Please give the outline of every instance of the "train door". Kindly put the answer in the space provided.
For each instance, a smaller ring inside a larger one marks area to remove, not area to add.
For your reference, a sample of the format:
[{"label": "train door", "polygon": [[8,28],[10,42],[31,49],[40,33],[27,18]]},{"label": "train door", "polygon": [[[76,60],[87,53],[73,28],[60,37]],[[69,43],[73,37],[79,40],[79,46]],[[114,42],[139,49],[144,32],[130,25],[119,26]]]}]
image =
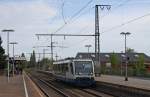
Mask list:
[{"label": "train door", "polygon": [[68,77],[72,79],[74,75],[73,65],[72,62],[68,64],[69,69],[68,76]]}]

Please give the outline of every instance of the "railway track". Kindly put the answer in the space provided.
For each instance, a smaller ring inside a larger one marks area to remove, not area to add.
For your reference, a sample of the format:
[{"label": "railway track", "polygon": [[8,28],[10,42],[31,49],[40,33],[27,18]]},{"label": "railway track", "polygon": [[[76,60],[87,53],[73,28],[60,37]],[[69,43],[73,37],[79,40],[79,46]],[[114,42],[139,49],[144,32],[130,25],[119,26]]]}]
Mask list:
[{"label": "railway track", "polygon": [[68,95],[63,93],[63,92],[56,88],[55,87],[44,80],[43,80],[38,77],[34,75],[28,74],[28,75],[36,84],[41,90],[45,95],[47,97],[70,97]]},{"label": "railway track", "polygon": [[40,72],[41,79],[45,80],[47,83],[51,84],[58,89],[64,93],[68,95],[65,97],[150,97],[150,91],[142,90],[143,89],[138,89],[130,87],[123,86],[119,85],[113,84],[102,82],[97,82],[96,86],[95,87],[85,88],[81,88],[77,87],[79,88],[60,82],[57,82],[54,78],[50,73],[42,72]]},{"label": "railway track", "polygon": [[38,73],[31,73],[33,74],[29,74],[30,78],[38,85],[43,92],[45,92],[44,94],[48,95],[46,96],[49,97],[112,97],[112,96],[104,94],[105,93],[102,93],[90,90],[91,89],[87,89],[76,87],[71,86],[61,82],[58,83],[53,77],[50,77],[50,75],[48,75],[40,73],[36,74]]},{"label": "railway track", "polygon": [[93,90],[101,92],[112,95],[116,97],[150,97],[150,91],[142,89],[135,88],[131,87],[125,86],[114,84],[103,82],[97,82],[97,87],[95,88],[93,88]]},{"label": "railway track", "polygon": [[[80,89],[80,91],[86,92],[86,93],[94,95],[95,94],[97,94],[94,96],[99,97],[96,95],[103,95],[102,97],[113,97],[111,96],[118,97],[150,97],[150,91],[145,90],[131,87],[124,86],[120,85],[114,84],[103,82],[97,82],[96,87],[91,88],[87,89]],[[45,74],[47,74],[46,72]]]}]

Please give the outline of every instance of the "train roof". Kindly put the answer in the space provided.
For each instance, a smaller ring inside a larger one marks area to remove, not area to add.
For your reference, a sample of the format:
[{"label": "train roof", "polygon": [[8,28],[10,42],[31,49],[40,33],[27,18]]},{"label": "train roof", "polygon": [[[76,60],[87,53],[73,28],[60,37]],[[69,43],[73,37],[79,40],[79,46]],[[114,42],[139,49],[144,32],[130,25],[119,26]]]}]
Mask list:
[{"label": "train roof", "polygon": [[69,63],[73,61],[71,60],[61,60],[53,62],[53,64],[58,64]]},{"label": "train roof", "polygon": [[66,59],[64,60],[59,60],[52,63],[54,64],[58,64],[69,63],[75,61],[93,61],[90,59]]}]

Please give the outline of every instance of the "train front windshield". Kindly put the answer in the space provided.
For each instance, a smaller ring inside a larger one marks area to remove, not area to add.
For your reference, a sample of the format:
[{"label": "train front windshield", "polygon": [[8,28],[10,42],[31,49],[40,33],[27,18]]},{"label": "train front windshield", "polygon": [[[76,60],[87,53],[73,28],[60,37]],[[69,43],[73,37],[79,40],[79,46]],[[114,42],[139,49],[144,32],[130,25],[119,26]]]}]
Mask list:
[{"label": "train front windshield", "polygon": [[74,62],[75,66],[75,74],[79,75],[83,74],[88,75],[92,75],[93,73],[93,68],[92,61],[76,61]]}]

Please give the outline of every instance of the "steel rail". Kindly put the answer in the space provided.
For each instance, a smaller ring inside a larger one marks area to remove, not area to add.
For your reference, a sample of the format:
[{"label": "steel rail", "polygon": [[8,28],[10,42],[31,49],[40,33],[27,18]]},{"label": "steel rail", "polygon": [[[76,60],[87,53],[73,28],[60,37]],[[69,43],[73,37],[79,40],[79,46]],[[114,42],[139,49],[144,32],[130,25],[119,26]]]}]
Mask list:
[{"label": "steel rail", "polygon": [[117,97],[150,97],[150,91],[145,90],[131,87],[121,85],[113,84],[105,82],[97,82],[97,86],[99,87],[95,88],[92,89],[100,92],[105,92],[103,93],[107,94]]},{"label": "steel rail", "polygon": [[[75,90],[73,89],[73,90],[70,89],[70,90],[66,89],[67,92],[68,93],[70,92],[72,95],[77,95],[75,97],[84,97],[84,96],[82,96],[83,94],[86,95],[86,94],[91,95],[93,97],[94,96],[94,97],[104,97],[102,95],[104,95],[105,94],[105,95],[108,95],[108,94],[102,93],[102,94],[101,93],[96,93],[96,90],[95,93],[94,92],[92,92],[85,89],[82,89],[82,88],[75,88]],[[45,75],[50,75],[52,73],[44,72],[44,71],[38,71],[40,73]],[[65,86],[69,87],[66,84]],[[79,93],[80,90],[81,94]],[[76,91],[76,90],[79,90],[79,91]],[[49,83],[49,81],[48,82]],[[46,79],[45,79],[46,80]],[[70,86],[69,86],[70,87]],[[71,86],[72,87],[72,86]],[[94,90],[93,91],[94,91]],[[109,95],[110,96],[110,95]],[[111,96],[112,96],[112,95]],[[87,97],[88,97],[88,96]]]},{"label": "steel rail", "polygon": [[37,83],[33,77],[31,77],[31,75],[29,73],[27,74],[30,78],[36,85],[44,94],[46,97],[52,97],[50,96],[49,96],[47,92]]},{"label": "steel rail", "polygon": [[[64,93],[62,93],[64,92],[58,89],[53,85],[52,84],[47,82],[36,76],[31,75],[33,76],[31,77],[33,77],[39,81],[43,83],[47,86],[54,90],[58,93],[64,97],[70,97],[70,96]],[[45,92],[45,91],[44,90],[44,92]],[[49,97],[50,97],[50,96],[49,95]]]},{"label": "steel rail", "polygon": [[60,94],[65,97],[70,97],[70,96],[64,93],[62,93],[64,92],[60,90],[56,88],[56,87],[49,83],[43,80],[40,79],[38,79],[46,85],[50,87],[56,91]]}]

